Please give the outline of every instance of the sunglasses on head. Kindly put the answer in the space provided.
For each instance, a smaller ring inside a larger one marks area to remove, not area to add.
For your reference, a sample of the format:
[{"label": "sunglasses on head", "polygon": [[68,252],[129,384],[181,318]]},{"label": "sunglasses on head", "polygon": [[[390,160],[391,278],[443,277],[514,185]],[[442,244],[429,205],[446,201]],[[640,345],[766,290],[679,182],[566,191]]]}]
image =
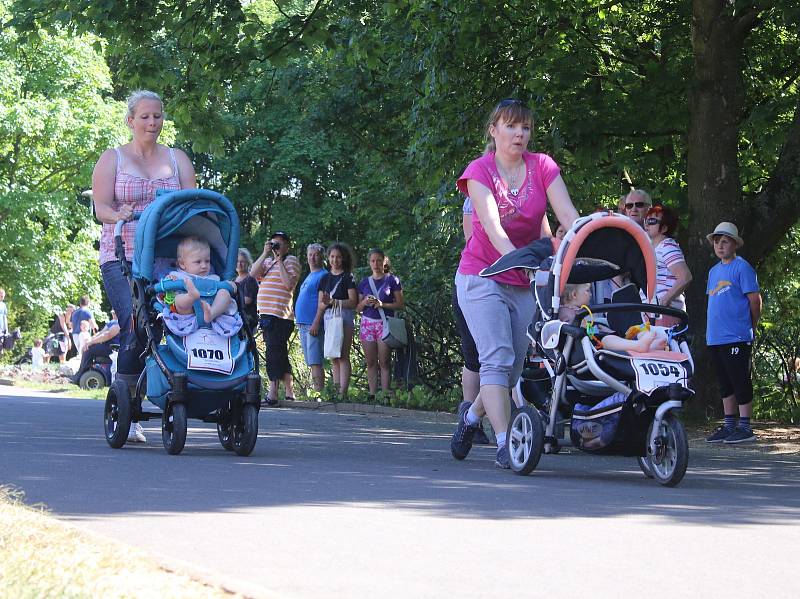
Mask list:
[{"label": "sunglasses on head", "polygon": [[512,98],[507,98],[502,100],[498,104],[498,108],[504,108],[510,106],[517,105],[524,108],[527,108],[526,104],[520,100]]},{"label": "sunglasses on head", "polygon": [[637,202],[630,203],[626,203],[625,206],[626,209],[630,209],[634,207],[638,208],[642,208],[648,205],[646,202],[641,201],[637,201]]},{"label": "sunglasses on head", "polygon": [[653,217],[650,217],[645,220],[645,224],[648,225],[656,225],[661,223],[661,220],[657,218]]}]

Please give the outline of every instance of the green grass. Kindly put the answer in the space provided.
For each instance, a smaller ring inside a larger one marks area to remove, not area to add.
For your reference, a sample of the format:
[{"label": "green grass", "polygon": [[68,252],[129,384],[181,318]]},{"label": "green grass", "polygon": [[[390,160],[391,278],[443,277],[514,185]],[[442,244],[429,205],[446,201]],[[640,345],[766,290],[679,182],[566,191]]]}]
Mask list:
[{"label": "green grass", "polygon": [[21,493],[0,487],[0,595],[0,599],[76,598],[171,597],[225,598],[239,597],[220,588],[207,585],[179,573],[166,570],[140,550],[108,541],[83,532],[54,518],[41,506],[25,506]]},{"label": "green grass", "polygon": [[108,389],[107,387],[96,390],[84,390],[75,385],[68,383],[60,384],[56,384],[23,380],[18,379],[14,381],[14,386],[48,392],[55,393],[62,393],[67,394],[71,397],[86,399],[104,400]]}]

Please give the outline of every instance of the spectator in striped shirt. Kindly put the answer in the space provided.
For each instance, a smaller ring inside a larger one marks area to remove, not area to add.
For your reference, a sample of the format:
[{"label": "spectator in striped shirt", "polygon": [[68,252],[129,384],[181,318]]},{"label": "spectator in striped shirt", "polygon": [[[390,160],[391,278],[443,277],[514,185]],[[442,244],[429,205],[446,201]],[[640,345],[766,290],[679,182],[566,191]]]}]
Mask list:
[{"label": "spectator in striped shirt", "polygon": [[[677,229],[678,221],[677,214],[667,206],[655,205],[648,210],[644,221],[646,230],[655,250],[657,265],[656,297],[659,304],[686,311],[685,300],[683,293],[692,280],[692,275],[686,263],[680,246],[672,237]],[[677,323],[678,319],[665,315],[660,317],[656,324],[663,326],[671,326]]]},{"label": "spectator in striped shirt", "polygon": [[269,406],[277,405],[279,384],[282,380],[285,390],[285,399],[294,400],[292,375],[288,355],[288,342],[294,327],[294,315],[292,307],[293,291],[298,281],[301,268],[298,258],[289,254],[290,238],[284,231],[277,231],[265,242],[263,252],[251,267],[250,273],[259,283],[257,306],[259,317],[259,324],[267,348],[266,359],[267,374],[270,382],[268,391],[263,402]]}]

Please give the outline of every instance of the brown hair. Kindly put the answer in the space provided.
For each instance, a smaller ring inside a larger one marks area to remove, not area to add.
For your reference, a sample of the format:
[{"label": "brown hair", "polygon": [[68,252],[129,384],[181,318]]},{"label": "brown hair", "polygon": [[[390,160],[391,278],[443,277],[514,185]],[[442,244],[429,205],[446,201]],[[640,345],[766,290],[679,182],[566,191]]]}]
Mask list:
[{"label": "brown hair", "polygon": [[678,225],[678,217],[674,210],[664,205],[656,205],[647,210],[645,219],[652,216],[655,217],[660,217],[661,222],[659,226],[659,232],[662,227],[666,227],[666,231],[664,233],[666,237],[673,237]]},{"label": "brown hair", "polygon": [[488,119],[485,130],[486,143],[485,153],[492,153],[496,151],[496,145],[490,133],[491,127],[496,125],[501,119],[506,123],[513,124],[520,123],[529,123],[532,127],[533,123],[532,112],[526,105],[519,100],[513,99],[506,99],[499,102],[493,110]]}]

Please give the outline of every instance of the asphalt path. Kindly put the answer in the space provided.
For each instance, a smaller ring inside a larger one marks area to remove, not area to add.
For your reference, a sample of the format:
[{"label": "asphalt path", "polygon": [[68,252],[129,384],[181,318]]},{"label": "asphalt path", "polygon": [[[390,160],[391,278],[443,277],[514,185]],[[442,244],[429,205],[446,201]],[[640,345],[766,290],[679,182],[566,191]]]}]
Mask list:
[{"label": "asphalt path", "polygon": [[0,393],[0,483],[23,489],[28,503],[44,503],[65,521],[149,552],[235,590],[262,597],[304,598],[333,597],[496,597],[512,593],[518,597],[589,596],[595,598],[649,595],[675,597],[798,597],[800,586],[795,570],[800,539],[800,455],[776,456],[741,447],[693,448],[688,473],[680,486],[670,490],[642,477],[633,459],[588,456],[575,452],[543,457],[537,470],[527,478],[493,468],[493,448],[476,447],[465,462],[455,462],[448,451],[452,425],[419,418],[327,413],[296,409],[272,409],[260,412],[260,435],[253,455],[244,459],[220,448],[214,426],[191,420],[185,451],[179,456],[167,456],[160,442],[160,422],[145,423],[148,444],[109,449],[102,434],[102,403],[4,389]]}]

